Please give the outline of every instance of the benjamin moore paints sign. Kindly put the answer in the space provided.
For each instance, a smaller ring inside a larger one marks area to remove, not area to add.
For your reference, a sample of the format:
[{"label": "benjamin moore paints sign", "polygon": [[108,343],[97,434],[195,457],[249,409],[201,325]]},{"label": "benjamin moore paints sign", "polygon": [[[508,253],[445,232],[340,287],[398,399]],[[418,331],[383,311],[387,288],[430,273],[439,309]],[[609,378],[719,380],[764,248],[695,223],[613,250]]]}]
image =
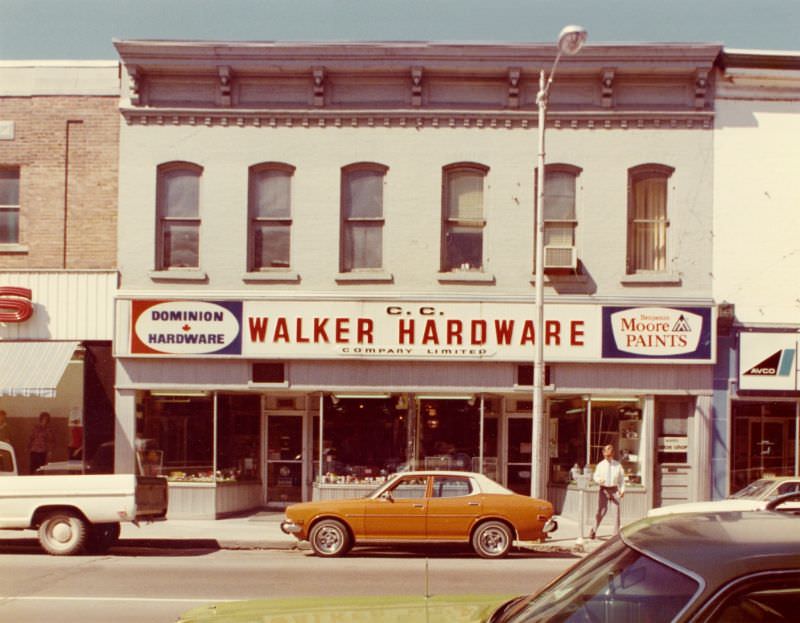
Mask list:
[{"label": "benjamin moore paints sign", "polygon": [[739,359],[739,390],[797,391],[798,387],[798,367],[797,356],[799,335],[795,333],[770,333],[749,332],[740,334]]},{"label": "benjamin moore paints sign", "polygon": [[[119,304],[130,305],[130,329],[129,354],[151,356],[228,356],[253,358],[306,359],[354,358],[491,360],[531,362],[536,342],[532,304],[344,301],[181,301],[136,300]],[[548,305],[545,310],[545,360],[555,362],[588,362],[606,360],[631,360],[660,363],[674,361],[713,363],[712,308],[629,308],[588,305]]]}]

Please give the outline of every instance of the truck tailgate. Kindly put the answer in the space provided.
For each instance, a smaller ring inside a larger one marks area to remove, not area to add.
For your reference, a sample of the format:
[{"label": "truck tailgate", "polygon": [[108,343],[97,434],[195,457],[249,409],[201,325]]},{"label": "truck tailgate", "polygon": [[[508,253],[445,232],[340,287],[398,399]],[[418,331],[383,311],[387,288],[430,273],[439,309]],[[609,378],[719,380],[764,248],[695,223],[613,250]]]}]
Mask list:
[{"label": "truck tailgate", "polygon": [[165,518],[167,513],[168,499],[168,487],[166,478],[155,476],[137,476],[137,480],[135,496],[136,504],[136,519],[153,520]]}]

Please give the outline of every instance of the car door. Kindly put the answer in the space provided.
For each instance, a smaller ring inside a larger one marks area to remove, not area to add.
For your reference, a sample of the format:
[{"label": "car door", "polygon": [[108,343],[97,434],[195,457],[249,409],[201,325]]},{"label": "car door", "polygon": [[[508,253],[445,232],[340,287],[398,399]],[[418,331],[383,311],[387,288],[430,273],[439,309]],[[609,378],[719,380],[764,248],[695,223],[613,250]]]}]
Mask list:
[{"label": "car door", "polygon": [[467,540],[472,526],[475,520],[482,512],[482,500],[473,481],[468,477],[445,475],[434,475],[433,480],[431,494],[428,504],[427,517],[427,540]]},{"label": "car door", "polygon": [[428,476],[408,475],[398,477],[396,481],[381,497],[367,500],[365,507],[365,538],[370,539],[405,540],[425,540],[428,480]]}]

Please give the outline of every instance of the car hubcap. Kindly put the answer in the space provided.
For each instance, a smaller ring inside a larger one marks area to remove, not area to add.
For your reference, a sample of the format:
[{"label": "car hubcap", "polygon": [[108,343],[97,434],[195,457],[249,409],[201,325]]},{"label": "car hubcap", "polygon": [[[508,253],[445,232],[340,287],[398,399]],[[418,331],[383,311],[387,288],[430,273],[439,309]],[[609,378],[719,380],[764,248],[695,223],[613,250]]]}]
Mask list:
[{"label": "car hubcap", "polygon": [[72,532],[71,528],[67,522],[61,522],[52,527],[51,534],[54,539],[60,543],[67,543],[72,537]]},{"label": "car hubcap", "polygon": [[321,529],[317,537],[317,543],[320,549],[328,553],[336,552],[339,548],[341,543],[341,534],[337,529],[329,527]]},{"label": "car hubcap", "polygon": [[484,531],[481,540],[484,551],[488,553],[496,554],[504,551],[506,544],[506,538],[504,533],[498,529],[491,529]]}]

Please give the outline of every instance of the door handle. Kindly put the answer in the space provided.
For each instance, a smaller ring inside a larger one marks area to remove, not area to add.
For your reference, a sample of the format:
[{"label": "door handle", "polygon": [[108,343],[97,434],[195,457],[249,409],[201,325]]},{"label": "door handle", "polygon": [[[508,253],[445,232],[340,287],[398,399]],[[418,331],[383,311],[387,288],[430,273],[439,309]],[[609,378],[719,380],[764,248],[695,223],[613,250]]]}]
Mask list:
[{"label": "door handle", "polygon": [[468,506],[475,507],[479,506],[479,503],[475,502],[470,502],[469,501]]},{"label": "door handle", "polygon": [[413,507],[416,508],[424,508],[424,504],[413,504]]}]

